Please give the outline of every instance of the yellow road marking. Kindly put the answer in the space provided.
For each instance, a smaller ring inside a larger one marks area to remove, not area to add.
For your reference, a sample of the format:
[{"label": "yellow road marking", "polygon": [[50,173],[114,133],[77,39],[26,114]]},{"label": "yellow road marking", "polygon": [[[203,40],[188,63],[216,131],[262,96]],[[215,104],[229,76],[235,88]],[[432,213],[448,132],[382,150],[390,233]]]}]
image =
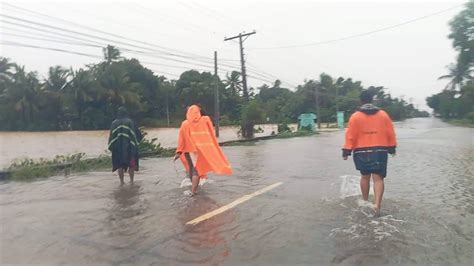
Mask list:
[{"label": "yellow road marking", "polygon": [[273,184],[255,192],[250,194],[245,195],[238,199],[228,204],[210,212],[196,218],[186,223],[186,225],[195,225],[201,222],[211,218],[239,205],[253,198],[254,197],[269,191],[283,184],[283,182],[278,182],[274,184]]}]

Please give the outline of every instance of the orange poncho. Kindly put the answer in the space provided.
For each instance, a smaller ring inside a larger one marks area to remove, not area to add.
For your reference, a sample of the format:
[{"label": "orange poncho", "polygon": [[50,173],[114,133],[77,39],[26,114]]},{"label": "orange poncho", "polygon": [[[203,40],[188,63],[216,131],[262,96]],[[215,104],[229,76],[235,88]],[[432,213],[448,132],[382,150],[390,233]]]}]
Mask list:
[{"label": "orange poncho", "polygon": [[213,172],[216,174],[228,175],[232,174],[232,170],[230,164],[221,149],[215,136],[215,132],[211,120],[208,116],[201,116],[200,108],[195,105],[191,105],[188,109],[185,121],[182,122],[179,132],[178,146],[176,152],[181,154],[180,158],[188,172],[189,170],[189,166],[184,156],[184,153],[189,153],[197,155],[197,161],[193,162],[199,176],[204,177],[209,172]]}]

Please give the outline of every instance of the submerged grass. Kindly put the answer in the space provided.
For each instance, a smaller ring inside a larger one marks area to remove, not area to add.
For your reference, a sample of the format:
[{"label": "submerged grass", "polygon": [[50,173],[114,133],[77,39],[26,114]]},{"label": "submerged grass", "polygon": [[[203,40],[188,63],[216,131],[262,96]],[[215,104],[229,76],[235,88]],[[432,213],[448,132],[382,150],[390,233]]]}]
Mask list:
[{"label": "submerged grass", "polygon": [[[102,170],[111,169],[111,155],[104,155],[94,158],[85,158],[84,152],[71,155],[65,156],[57,156],[51,160],[41,159],[37,160],[27,159],[15,162],[3,172],[0,175],[0,179],[14,180],[19,181],[27,181],[61,174],[68,175],[71,173],[85,172],[95,170]],[[142,157],[173,157],[175,149],[164,149],[162,148],[158,151],[150,151],[143,153]]]},{"label": "submerged grass", "polygon": [[299,137],[313,136],[320,133],[311,131],[303,130],[294,132],[286,131],[288,132],[283,132],[275,136],[275,138],[282,139],[288,138]]}]

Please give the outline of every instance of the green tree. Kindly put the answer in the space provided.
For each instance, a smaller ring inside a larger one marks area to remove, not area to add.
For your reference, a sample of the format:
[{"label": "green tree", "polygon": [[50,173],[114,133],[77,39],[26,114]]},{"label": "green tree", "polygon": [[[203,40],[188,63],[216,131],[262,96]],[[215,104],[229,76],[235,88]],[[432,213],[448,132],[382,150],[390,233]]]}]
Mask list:
[{"label": "green tree", "polygon": [[265,115],[258,100],[253,99],[249,102],[245,104],[242,108],[241,115],[242,113],[241,122],[241,127],[242,135],[246,138],[254,138],[254,125],[258,123],[263,123]]}]

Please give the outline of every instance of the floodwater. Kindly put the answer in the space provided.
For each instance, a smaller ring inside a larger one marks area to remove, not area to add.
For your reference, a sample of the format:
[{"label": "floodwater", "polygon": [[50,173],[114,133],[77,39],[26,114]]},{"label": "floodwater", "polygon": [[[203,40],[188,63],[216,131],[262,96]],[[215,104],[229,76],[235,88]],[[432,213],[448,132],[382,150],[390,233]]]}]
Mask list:
[{"label": "floodwater", "polygon": [[[109,153],[107,149],[107,143],[109,132],[108,130],[92,130],[90,131],[71,131],[49,132],[0,132],[0,169],[7,168],[10,164],[16,160],[22,160],[26,158],[38,160],[39,158],[52,159],[58,155],[68,155],[78,153],[84,153],[89,157],[98,157],[99,155]],[[176,147],[178,132],[178,128],[148,128],[144,130],[149,134],[145,137],[150,140],[154,138],[165,148]],[[234,126],[221,127],[219,141],[225,141],[236,140],[240,137],[238,136],[239,128]],[[268,124],[256,126],[261,128],[263,132],[254,134],[258,137],[271,135],[272,130],[277,132],[277,125]],[[297,125],[292,125],[293,128]]]},{"label": "floodwater", "polygon": [[[474,164],[473,129],[449,126],[435,119],[413,119],[397,124],[399,145],[397,157],[389,159],[389,169],[381,216],[373,217],[370,207],[360,199],[357,174],[351,161],[342,161],[340,153],[344,132],[324,133],[318,136],[264,141],[245,146],[225,147],[224,151],[233,165],[234,175],[225,177],[211,176],[197,197],[186,196],[180,185],[184,177],[182,167],[165,158],[143,160],[135,183],[120,187],[117,177],[109,172],[93,172],[65,177],[59,176],[32,182],[6,182],[0,184],[1,264],[31,264],[120,265],[124,264],[145,265],[434,265],[474,265]],[[185,224],[190,220],[276,182],[284,182],[280,186],[215,217],[193,226]]]}]

